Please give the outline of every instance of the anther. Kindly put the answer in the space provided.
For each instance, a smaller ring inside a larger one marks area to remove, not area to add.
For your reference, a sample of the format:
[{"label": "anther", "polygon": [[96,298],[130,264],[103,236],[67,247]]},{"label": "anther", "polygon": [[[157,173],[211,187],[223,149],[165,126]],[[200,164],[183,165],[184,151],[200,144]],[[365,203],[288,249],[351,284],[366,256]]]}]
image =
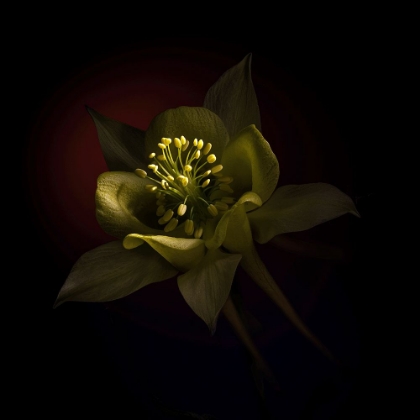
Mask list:
[{"label": "anther", "polygon": [[232,188],[228,185],[223,183],[219,185],[219,189],[226,192],[232,193],[234,192]]},{"label": "anther", "polygon": [[203,227],[201,226],[197,228],[194,233],[194,237],[197,239],[200,239],[203,233]]},{"label": "anther", "polygon": [[212,144],[211,143],[207,143],[203,150],[203,154],[206,155],[208,154],[212,147]]},{"label": "anther", "polygon": [[218,182],[228,184],[232,182],[233,180],[233,178],[228,176],[226,176],[218,178]]},{"label": "anther", "polygon": [[216,160],[217,159],[215,155],[213,154],[209,155],[207,158],[207,162],[210,163],[214,163]]},{"label": "anther", "polygon": [[189,141],[187,139],[184,145],[183,143],[182,149],[181,149],[183,153],[186,149],[187,149],[189,145]]},{"label": "anther", "polygon": [[167,177],[170,181],[174,181],[174,177],[170,175],[167,176]]},{"label": "anther", "polygon": [[169,146],[172,142],[173,141],[169,138],[162,138],[161,140],[164,145]]},{"label": "anther", "polygon": [[161,183],[161,184],[163,188],[164,189],[166,190],[167,189],[169,185],[167,181],[166,180],[162,180]]},{"label": "anther", "polygon": [[157,208],[156,213],[156,215],[159,216],[163,216],[163,215],[165,212],[165,207],[162,205],[161,205]]},{"label": "anther", "polygon": [[183,186],[186,186],[188,183],[188,178],[182,175],[181,175],[177,177],[177,180],[180,181]]},{"label": "anther", "polygon": [[187,235],[191,236],[193,234],[194,230],[194,224],[192,220],[191,219],[187,219],[185,222],[184,230]]},{"label": "anther", "polygon": [[227,203],[220,201],[216,201],[215,204],[214,204],[216,208],[220,211],[224,211],[228,210],[229,207]]},{"label": "anther", "polygon": [[200,150],[197,150],[194,155],[195,160],[196,159],[199,159],[201,151],[200,153]]},{"label": "anther", "polygon": [[153,192],[157,190],[157,186],[153,185],[149,185],[151,184],[147,185],[145,186],[147,187],[145,187],[148,192]]},{"label": "anther", "polygon": [[178,138],[174,138],[174,144],[176,148],[180,149],[182,147],[182,143],[180,139]]},{"label": "anther", "polygon": [[192,166],[190,165],[185,165],[184,168],[185,171],[188,172],[192,171]]},{"label": "anther", "polygon": [[223,167],[220,163],[219,165],[217,165],[212,168],[211,167],[211,171],[214,175],[215,174],[219,172],[223,169]]},{"label": "anther", "polygon": [[173,216],[174,212],[170,209],[168,209],[164,214],[162,218],[162,219],[164,222],[168,222]]},{"label": "anther", "polygon": [[146,178],[147,176],[147,172],[141,169],[136,169],[135,172],[135,174],[142,178]]},{"label": "anther", "polygon": [[178,219],[174,218],[169,221],[169,223],[164,227],[164,231],[167,232],[169,232],[173,230],[177,227],[178,223]]},{"label": "anther", "polygon": [[198,140],[196,137],[193,142],[193,146],[197,146],[198,142]]},{"label": "anther", "polygon": [[209,185],[210,181],[210,179],[206,179],[201,185],[203,188]]},{"label": "anther", "polygon": [[178,208],[177,213],[179,216],[183,216],[185,213],[187,209],[187,206],[184,204],[180,204]]},{"label": "anther", "polygon": [[202,176],[205,177],[211,174],[211,170],[206,170],[208,171],[204,172]]},{"label": "anther", "polygon": [[218,215],[218,211],[215,205],[211,204],[207,207],[208,212],[214,217]]},{"label": "anther", "polygon": [[184,145],[185,145],[187,140],[186,139],[183,135],[182,137],[181,135],[180,140],[183,146]]},{"label": "anther", "polygon": [[154,158],[156,155],[156,153],[152,153],[147,157],[152,158]]},{"label": "anther", "polygon": [[164,161],[166,160],[166,156],[162,154],[163,155],[158,155],[157,159],[160,161]]},{"label": "anther", "polygon": [[148,165],[149,170],[150,169],[155,173],[157,172],[158,168],[158,166],[154,164],[149,164],[151,165]]},{"label": "anther", "polygon": [[203,140],[201,139],[200,139],[197,144],[197,148],[200,150],[203,148],[204,144]]}]

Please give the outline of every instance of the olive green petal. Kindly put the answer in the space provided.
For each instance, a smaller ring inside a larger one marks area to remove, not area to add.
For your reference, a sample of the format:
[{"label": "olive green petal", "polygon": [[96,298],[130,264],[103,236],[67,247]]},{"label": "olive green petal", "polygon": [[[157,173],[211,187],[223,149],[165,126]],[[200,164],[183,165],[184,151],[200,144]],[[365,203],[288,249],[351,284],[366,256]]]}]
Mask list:
[{"label": "olive green petal", "polygon": [[[105,232],[113,236],[121,239],[130,233],[152,234],[157,235],[163,233],[163,228],[157,223],[158,217],[156,214],[156,199],[155,194],[150,192],[145,189],[146,185],[154,184],[149,180],[141,178],[132,172],[105,172],[98,177],[96,194],[95,198],[96,204],[96,216],[99,223]],[[184,236],[183,228],[180,226],[169,234],[171,236]]]},{"label": "olive green petal", "polygon": [[253,124],[261,131],[260,113],[257,99],[251,77],[251,64],[252,54],[248,54],[242,61],[225,72],[208,91],[205,97],[203,106],[209,109],[220,116],[228,130],[230,137],[235,135],[246,126]]},{"label": "olive green petal", "polygon": [[54,308],[66,301],[93,302],[106,302],[124,297],[151,283],[158,282],[174,277],[177,273],[176,269],[150,247],[146,245],[137,249],[129,250],[124,249],[121,241],[113,241],[85,253],[77,260],[60,291],[55,303]]},{"label": "olive green petal", "polygon": [[267,201],[277,186],[280,171],[278,161],[269,144],[254,125],[250,125],[242,130],[239,134],[232,139],[226,148],[222,159],[223,171],[224,175],[233,177],[233,181],[230,185],[237,196],[241,195],[244,191],[252,191],[260,196],[263,202]]},{"label": "olive green petal", "polygon": [[191,308],[209,327],[211,334],[215,334],[217,318],[229,295],[234,277],[241,255],[225,253],[217,249],[208,252],[198,265],[187,272],[178,276],[178,283],[179,289],[186,302]]},{"label": "olive green petal", "polygon": [[145,147],[145,132],[141,130],[113,119],[109,118],[90,108],[86,107],[95,124],[100,144],[105,161],[110,171],[133,171],[138,168],[145,169],[147,165],[148,161],[147,157],[148,153]]},{"label": "olive green petal", "polygon": [[[150,152],[161,153],[158,144],[163,137],[174,139],[183,136],[190,142],[190,149],[194,138],[201,139],[206,143],[210,142],[212,145],[211,153],[215,154],[218,159],[221,159],[223,151],[229,139],[227,131],[222,121],[217,115],[205,108],[199,107],[189,107],[184,106],[172,109],[168,109],[154,118],[146,132],[146,143],[150,149]],[[177,150],[172,142],[170,147],[172,155],[176,157]]]},{"label": "olive green petal", "polygon": [[132,249],[142,245],[144,241],[149,245],[178,270],[182,272],[186,272],[199,263],[205,254],[205,250],[204,241],[200,239],[176,238],[161,235],[155,236],[136,234],[133,233],[126,236],[123,241],[123,246],[127,249]]},{"label": "olive green petal", "polygon": [[218,248],[222,245],[225,240],[229,223],[233,219],[236,217],[236,212],[238,211],[238,207],[244,207],[244,211],[246,211],[246,206],[250,204],[256,207],[261,206],[262,202],[259,196],[253,192],[247,192],[241,196],[235,204],[227,211],[223,215],[218,222],[213,234],[210,238],[205,241],[205,244],[208,249],[214,249]]},{"label": "olive green petal", "polygon": [[278,188],[267,202],[260,208],[248,214],[254,238],[257,242],[262,244],[267,242],[277,235],[285,233],[303,231],[341,216],[347,213],[360,217],[354,203],[350,197],[332,185],[324,183],[312,183],[300,185],[289,185]]},{"label": "olive green petal", "polygon": [[231,219],[227,231],[225,240],[222,245],[230,252],[235,253],[242,254],[241,266],[258,286],[264,291],[283,312],[289,319],[295,327],[326,355],[332,359],[332,354],[306,326],[294,309],[273,278],[258,254],[253,243],[251,229],[248,221],[249,213],[247,214],[243,206],[238,206],[235,212],[235,217]]}]

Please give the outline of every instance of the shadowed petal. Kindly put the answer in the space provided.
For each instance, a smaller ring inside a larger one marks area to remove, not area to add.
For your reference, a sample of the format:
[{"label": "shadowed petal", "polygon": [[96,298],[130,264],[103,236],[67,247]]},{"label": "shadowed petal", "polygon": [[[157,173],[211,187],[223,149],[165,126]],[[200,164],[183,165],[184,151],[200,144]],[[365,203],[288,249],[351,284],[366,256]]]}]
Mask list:
[{"label": "shadowed petal", "polygon": [[191,308],[208,326],[212,334],[215,332],[217,320],[219,314],[228,297],[237,266],[242,255],[225,253],[217,249],[208,252],[199,264],[184,274],[178,276],[178,285],[181,293],[188,304]]},{"label": "shadowed petal", "polygon": [[204,255],[205,251],[204,241],[200,239],[196,239],[174,238],[162,235],[154,236],[135,234],[129,234],[124,238],[123,245],[126,249],[132,249],[141,245],[146,242],[171,264],[180,271],[184,272],[189,270],[200,262]]},{"label": "shadowed petal", "polygon": [[[163,137],[174,139],[175,137],[179,138],[183,136],[192,143],[195,138],[202,139],[205,143],[210,142],[212,145],[212,152],[216,155],[218,159],[221,159],[225,147],[228,142],[229,137],[223,122],[217,115],[205,108],[199,107],[189,107],[184,106],[167,110],[156,116],[152,121],[146,132],[146,141],[152,148],[149,152],[161,153],[158,144]],[[170,149],[175,157],[177,152],[172,142]]]},{"label": "shadowed petal", "polygon": [[145,143],[145,132],[141,130],[113,119],[109,118],[90,108],[86,107],[94,122],[96,127],[100,144],[105,161],[110,171],[126,171],[131,172],[138,168],[146,169],[148,161],[147,157],[148,153]]},{"label": "shadowed petal", "polygon": [[133,250],[126,250],[122,245],[122,241],[113,241],[85,253],[77,260],[60,291],[54,306],[55,308],[66,301],[97,302],[103,302],[110,301],[124,297],[151,283],[163,281],[176,275],[177,270],[155,251],[147,245]]},{"label": "shadowed petal", "polygon": [[289,232],[296,232],[306,230],[320,224],[331,220],[348,213],[360,217],[358,212],[351,198],[334,186],[326,183],[310,183],[312,184],[294,185],[289,185],[278,188],[270,199],[260,208],[248,214],[254,238],[258,243],[265,243],[277,235]]},{"label": "shadowed petal", "polygon": [[232,139],[226,148],[222,159],[223,171],[223,175],[233,176],[233,181],[230,185],[233,189],[237,196],[246,191],[252,191],[259,195],[263,202],[267,201],[277,186],[280,171],[278,160],[272,151],[271,147],[254,125],[251,125],[245,128]]},{"label": "shadowed petal", "polygon": [[235,135],[246,126],[253,124],[260,130],[261,128],[260,115],[258,103],[251,77],[251,64],[252,54],[248,54],[242,61],[225,72],[218,80],[208,91],[205,97],[203,106],[209,109],[220,116],[228,130],[230,137]]},{"label": "shadowed petal", "polygon": [[[155,194],[146,190],[145,186],[153,183],[149,180],[143,179],[131,172],[105,172],[98,177],[96,195],[96,217],[103,230],[109,234],[118,238],[122,238],[131,233],[153,234],[157,235],[164,232],[157,222],[158,218],[156,215],[156,199]],[[169,234],[173,236],[183,235],[183,228],[180,226]]]}]

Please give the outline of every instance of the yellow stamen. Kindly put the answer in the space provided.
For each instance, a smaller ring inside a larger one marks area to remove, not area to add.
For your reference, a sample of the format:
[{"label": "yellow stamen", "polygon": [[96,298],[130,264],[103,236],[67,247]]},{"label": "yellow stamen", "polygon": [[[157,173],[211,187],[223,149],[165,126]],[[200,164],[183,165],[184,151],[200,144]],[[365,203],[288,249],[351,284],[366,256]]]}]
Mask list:
[{"label": "yellow stamen", "polygon": [[201,150],[203,148],[204,144],[203,140],[201,139],[200,139],[197,144],[198,151],[199,150]]},{"label": "yellow stamen", "polygon": [[162,150],[166,149],[166,145],[163,143],[158,143],[158,147],[162,149]]},{"label": "yellow stamen", "polygon": [[225,184],[220,184],[219,186],[220,190],[231,193],[235,192],[234,191],[229,185]]},{"label": "yellow stamen", "polygon": [[145,186],[147,187],[145,187],[148,192],[153,192],[157,190],[157,186],[153,185],[149,185],[151,184],[147,185]]},{"label": "yellow stamen", "polygon": [[178,223],[178,219],[174,218],[169,221],[169,223],[165,226],[164,230],[165,232],[169,232],[173,230],[177,227]]},{"label": "yellow stamen", "polygon": [[211,204],[207,207],[208,212],[214,217],[218,215],[218,211],[215,205]]},{"label": "yellow stamen", "polygon": [[206,155],[208,154],[212,147],[212,144],[211,143],[207,143],[203,150],[203,154]]},{"label": "yellow stamen", "polygon": [[211,169],[212,174],[215,174],[219,172],[223,169],[223,167],[220,163],[219,165],[217,165],[212,168]]},{"label": "yellow stamen", "polygon": [[180,204],[178,208],[177,213],[179,216],[183,216],[185,213],[187,209],[187,206],[184,204]]},{"label": "yellow stamen", "polygon": [[180,139],[178,138],[174,138],[174,144],[176,148],[180,149],[182,147],[182,143]]},{"label": "yellow stamen", "polygon": [[174,212],[170,209],[167,209],[162,218],[165,222],[168,222],[173,216]]},{"label": "yellow stamen", "polygon": [[215,155],[213,154],[209,155],[207,158],[207,162],[210,163],[214,163],[216,160],[217,159]]},{"label": "yellow stamen", "polygon": [[186,234],[190,236],[193,234],[194,230],[194,224],[192,220],[191,219],[187,219],[185,223],[184,229]]},{"label": "yellow stamen", "polygon": [[137,175],[142,178],[146,178],[147,176],[147,172],[142,169],[136,169],[135,171],[136,175]]},{"label": "yellow stamen", "polygon": [[154,158],[156,155],[156,153],[151,153],[150,155],[149,153],[149,158]]},{"label": "yellow stamen", "polygon": [[210,179],[206,179],[201,185],[203,188],[209,185],[210,181]]},{"label": "yellow stamen", "polygon": [[159,216],[163,216],[163,215],[165,212],[165,207],[162,205],[161,205],[157,208],[156,213],[156,215]]}]

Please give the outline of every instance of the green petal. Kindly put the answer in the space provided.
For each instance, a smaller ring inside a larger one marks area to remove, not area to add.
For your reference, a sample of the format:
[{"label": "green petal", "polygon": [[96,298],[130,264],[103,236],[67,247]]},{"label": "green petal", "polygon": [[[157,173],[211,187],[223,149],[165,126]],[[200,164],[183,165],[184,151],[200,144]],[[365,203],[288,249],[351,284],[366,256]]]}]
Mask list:
[{"label": "green petal", "polygon": [[246,214],[243,206],[239,206],[235,212],[235,216],[229,223],[225,240],[223,246],[232,253],[238,253],[242,254],[241,266],[248,274],[258,286],[260,286],[296,327],[304,335],[315,345],[329,357],[333,357],[326,347],[313,334],[306,326],[294,309],[270,274],[254,246],[250,227],[247,216],[251,213]]},{"label": "green petal", "polygon": [[113,241],[85,253],[77,260],[60,291],[54,306],[55,308],[66,301],[97,302],[103,302],[110,301],[124,297],[151,283],[163,281],[177,275],[177,270],[151,248],[147,246],[132,250],[125,250],[120,241]]},{"label": "green petal", "polygon": [[289,232],[294,232],[306,230],[320,224],[331,220],[348,213],[360,217],[358,212],[351,198],[332,185],[324,183],[310,183],[312,184],[294,185],[289,185],[278,188],[270,199],[260,208],[249,214],[249,220],[251,225],[254,238],[258,243],[265,243],[277,235]]},{"label": "green petal", "polygon": [[259,107],[251,77],[251,61],[252,55],[248,54],[242,61],[224,73],[212,87],[208,91],[205,97],[204,106],[220,116],[228,130],[230,136],[232,137],[237,134],[240,130],[253,123],[260,131],[261,128]]},{"label": "green petal", "polygon": [[146,242],[165,259],[181,272],[185,272],[197,265],[204,256],[205,250],[204,241],[200,239],[194,239],[174,238],[162,235],[156,236],[152,236],[137,234],[129,234],[124,239],[123,246],[128,249],[132,249]]},{"label": "green petal", "polygon": [[222,159],[223,171],[223,175],[233,176],[233,181],[230,185],[238,196],[245,191],[251,190],[260,196],[263,202],[267,201],[277,186],[280,171],[278,161],[269,144],[255,126],[252,125],[245,128],[236,136],[232,139],[226,148]]},{"label": "green petal", "polygon": [[213,234],[210,238],[205,241],[205,244],[208,249],[212,249],[219,248],[225,240],[228,226],[230,222],[230,220],[235,218],[236,212],[238,207],[243,207],[246,212],[246,206],[251,204],[255,207],[261,206],[262,202],[259,196],[252,192],[247,192],[241,196],[235,204],[227,211],[223,215],[220,219],[216,226]]},{"label": "green petal", "polygon": [[156,203],[156,195],[145,190],[145,186],[152,183],[149,180],[143,179],[131,172],[105,172],[98,177],[96,194],[95,198],[96,202],[96,216],[99,223],[103,230],[109,234],[118,238],[124,238],[127,234],[135,232],[146,234],[161,234],[163,231],[157,228]]},{"label": "green petal", "polygon": [[86,107],[95,124],[97,131],[100,144],[105,161],[110,171],[133,171],[138,168],[146,169],[148,161],[147,157],[148,153],[145,146],[145,132],[139,129],[115,120],[109,118],[99,113],[91,108]]},{"label": "green petal", "polygon": [[192,269],[184,274],[178,276],[178,285],[181,293],[188,304],[191,308],[208,326],[212,334],[215,332],[218,315],[226,301],[228,297],[237,266],[241,258],[241,255],[225,253],[217,249],[208,252],[201,262]]},{"label": "green petal", "polygon": [[[205,108],[197,107],[187,107],[184,106],[173,109],[169,109],[158,115],[154,118],[146,132],[146,142],[151,149],[149,152],[161,153],[161,149],[159,149],[158,144],[164,136],[172,139],[183,136],[190,141],[190,148],[194,138],[201,139],[206,143],[210,142],[212,145],[211,153],[215,154],[219,160],[221,158],[225,147],[229,139],[227,131],[222,121],[217,115]],[[177,151],[172,143],[170,147],[174,157]]]}]

